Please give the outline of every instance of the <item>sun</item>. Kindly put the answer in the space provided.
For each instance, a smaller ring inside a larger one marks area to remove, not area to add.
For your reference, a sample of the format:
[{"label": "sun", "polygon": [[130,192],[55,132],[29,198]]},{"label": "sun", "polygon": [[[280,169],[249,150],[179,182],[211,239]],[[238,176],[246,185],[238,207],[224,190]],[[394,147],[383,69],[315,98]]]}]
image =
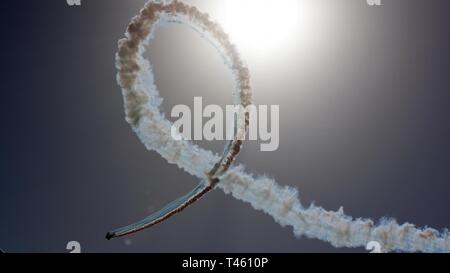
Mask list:
[{"label": "sun", "polygon": [[249,51],[266,54],[274,50],[279,50],[289,42],[289,38],[295,30],[298,25],[299,13],[299,5],[297,0],[225,0],[221,9],[221,13],[219,19],[225,30],[229,35],[233,43],[237,45],[241,51]]}]

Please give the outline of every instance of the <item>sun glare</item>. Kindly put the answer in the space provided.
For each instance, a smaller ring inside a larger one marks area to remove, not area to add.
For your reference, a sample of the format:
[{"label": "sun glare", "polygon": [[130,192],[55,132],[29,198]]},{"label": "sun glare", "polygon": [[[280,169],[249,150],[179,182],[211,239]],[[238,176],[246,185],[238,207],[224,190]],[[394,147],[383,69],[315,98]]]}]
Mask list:
[{"label": "sun glare", "polygon": [[289,42],[289,38],[296,27],[298,23],[299,6],[297,0],[227,0],[223,2],[222,13],[220,17],[220,21],[226,31],[230,36],[231,40],[243,51],[252,51],[262,53],[268,53],[272,50],[279,49]]}]

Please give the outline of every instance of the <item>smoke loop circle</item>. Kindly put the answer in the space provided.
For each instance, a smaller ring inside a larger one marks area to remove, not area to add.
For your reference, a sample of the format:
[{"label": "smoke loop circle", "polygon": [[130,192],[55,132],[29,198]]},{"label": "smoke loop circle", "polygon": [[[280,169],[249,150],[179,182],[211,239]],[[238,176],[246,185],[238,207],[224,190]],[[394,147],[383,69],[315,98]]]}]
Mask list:
[{"label": "smoke loop circle", "polygon": [[[120,40],[116,61],[118,72],[117,80],[122,89],[125,107],[126,119],[141,140],[149,149],[157,151],[171,163],[180,163],[189,164],[198,176],[199,172],[203,172],[204,179],[192,191],[170,203],[161,210],[132,225],[117,229],[107,234],[107,238],[122,236],[140,230],[158,223],[183,209],[197,200],[216,185],[220,180],[220,176],[227,171],[240,151],[249,122],[249,114],[245,108],[252,103],[252,93],[250,87],[250,78],[248,69],[243,63],[235,48],[219,25],[209,20],[209,16],[199,11],[194,7],[177,1],[165,2],[149,1],[137,16],[133,18],[127,29],[126,38]],[[236,84],[236,92],[232,92],[235,105],[241,105],[235,124],[234,138],[227,142],[222,155],[211,166],[211,162],[205,162],[209,157],[202,159],[198,152],[200,148],[186,140],[175,140],[171,138],[171,124],[161,112],[159,107],[162,100],[155,84],[150,62],[143,57],[145,48],[154,36],[154,32],[164,24],[176,22],[188,25],[208,40],[217,50],[232,71]],[[207,170],[201,167],[207,165]]]}]

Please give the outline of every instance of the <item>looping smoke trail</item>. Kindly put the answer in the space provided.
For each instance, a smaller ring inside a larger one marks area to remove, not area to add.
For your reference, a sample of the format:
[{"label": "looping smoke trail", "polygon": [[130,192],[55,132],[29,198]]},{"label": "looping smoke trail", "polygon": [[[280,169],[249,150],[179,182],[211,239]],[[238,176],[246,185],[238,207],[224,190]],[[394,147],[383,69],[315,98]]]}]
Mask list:
[{"label": "looping smoke trail", "polygon": [[[118,81],[123,91],[127,120],[148,150],[155,150],[170,163],[176,164],[189,173],[203,179],[208,170],[215,170],[215,162],[220,162],[222,158],[185,140],[175,141],[171,136],[171,124],[160,112],[159,107],[161,99],[153,82],[153,76],[150,65],[142,56],[145,46],[158,24],[175,21],[185,23],[201,33],[216,47],[235,75],[242,105],[251,104],[251,94],[248,81],[249,77],[248,70],[244,68],[236,51],[218,25],[210,22],[207,15],[201,13],[194,7],[175,1],[149,1],[129,25],[125,39],[119,40],[119,51],[117,55]],[[231,166],[228,170],[218,173],[217,178],[221,181],[216,186],[237,199],[250,203],[254,208],[270,215],[282,226],[292,226],[295,235],[318,239],[329,242],[336,247],[355,247],[364,246],[370,241],[377,241],[381,243],[384,251],[427,252],[450,252],[450,233],[446,230],[442,232],[430,228],[420,229],[409,223],[399,225],[393,220],[383,220],[377,225],[370,219],[355,219],[344,214],[342,208],[335,212],[312,205],[306,208],[300,202],[296,189],[279,186],[274,180],[264,177],[256,177],[245,172],[243,166]]]},{"label": "looping smoke trail", "polygon": [[[201,13],[195,8],[176,1],[170,3],[150,1],[132,21],[128,27],[125,39],[119,40],[119,50],[117,54],[118,82],[122,86],[125,103],[126,120],[128,121],[144,143],[153,143],[146,148],[155,149],[154,145],[162,146],[170,145],[167,136],[172,136],[164,131],[170,124],[163,116],[159,109],[161,99],[154,84],[150,64],[141,56],[148,42],[156,28],[165,22],[172,22],[187,23],[198,32],[208,34],[208,39],[218,50],[233,73],[236,83],[236,91],[233,95],[234,103],[240,106],[234,126],[234,138],[228,142],[221,157],[216,160],[214,165],[205,169],[200,183],[191,191],[173,201],[160,210],[135,223],[119,228],[107,233],[106,238],[109,239],[130,234],[157,224],[165,220],[189,206],[215,187],[220,180],[220,176],[227,171],[235,159],[241,148],[249,123],[249,111],[245,108],[252,103],[252,96],[248,69],[243,64],[235,48],[229,41],[227,36],[219,26],[209,20],[208,15]],[[178,150],[168,158],[169,162],[175,162],[183,160],[181,150]]]}]

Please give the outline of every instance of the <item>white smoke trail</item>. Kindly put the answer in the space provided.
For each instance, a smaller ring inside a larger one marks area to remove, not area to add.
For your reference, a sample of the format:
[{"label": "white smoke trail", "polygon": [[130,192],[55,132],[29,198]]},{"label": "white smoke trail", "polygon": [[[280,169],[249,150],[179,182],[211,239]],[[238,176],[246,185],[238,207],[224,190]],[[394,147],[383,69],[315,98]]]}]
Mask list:
[{"label": "white smoke trail", "polygon": [[[142,57],[146,46],[157,27],[166,22],[179,22],[187,24],[207,38],[218,50],[235,75],[239,95],[243,105],[251,103],[251,93],[248,80],[249,76],[233,46],[218,25],[210,22],[207,15],[199,12],[196,8],[177,1],[149,1],[129,25],[124,39],[119,41],[119,50],[117,56],[118,80],[124,95],[126,118],[147,149],[156,151],[170,163],[176,164],[189,173],[203,179],[205,175],[221,158],[210,151],[201,148],[188,141],[176,141],[171,136],[171,124],[159,110],[161,99],[153,80],[153,74],[149,62]],[[353,247],[364,246],[370,241],[377,241],[381,243],[384,251],[427,252],[450,252],[450,235],[448,231],[439,232],[432,228],[420,229],[409,223],[399,225],[393,220],[386,220],[377,225],[370,219],[354,219],[344,214],[342,209],[336,212],[328,211],[313,205],[307,208],[301,206],[296,189],[280,186],[271,179],[264,177],[255,177],[245,172],[243,166],[234,166],[221,175],[218,187],[240,200],[250,203],[253,207],[270,215],[282,226],[292,226],[295,235],[318,239],[329,242],[336,247]]]},{"label": "white smoke trail", "polygon": [[[248,69],[243,65],[238,53],[229,41],[227,36],[218,25],[208,20],[208,15],[198,12],[196,8],[185,5],[179,2],[149,2],[139,15],[135,17],[128,27],[127,38],[119,41],[119,51],[117,55],[117,66],[119,70],[118,81],[122,86],[125,103],[126,118],[145,144],[145,138],[150,134],[140,133],[140,126],[149,122],[154,125],[159,123],[163,126],[168,124],[159,111],[158,107],[161,100],[155,87],[149,63],[141,57],[144,49],[155,28],[165,22],[187,23],[195,30],[209,35],[208,39],[218,50],[233,73],[236,83],[236,90],[233,94],[235,104],[240,106],[237,112],[237,117],[235,121],[233,138],[225,146],[223,154],[209,170],[204,172],[203,178],[195,188],[186,194],[176,199],[158,211],[137,222],[111,231],[106,234],[107,239],[123,236],[139,231],[162,222],[191,205],[215,187],[220,180],[220,176],[230,168],[241,148],[249,123],[250,113],[247,107],[252,104],[252,96]],[[156,138],[153,142],[163,140],[163,136]],[[140,83],[144,87],[133,89],[133,85],[138,88]]]}]

